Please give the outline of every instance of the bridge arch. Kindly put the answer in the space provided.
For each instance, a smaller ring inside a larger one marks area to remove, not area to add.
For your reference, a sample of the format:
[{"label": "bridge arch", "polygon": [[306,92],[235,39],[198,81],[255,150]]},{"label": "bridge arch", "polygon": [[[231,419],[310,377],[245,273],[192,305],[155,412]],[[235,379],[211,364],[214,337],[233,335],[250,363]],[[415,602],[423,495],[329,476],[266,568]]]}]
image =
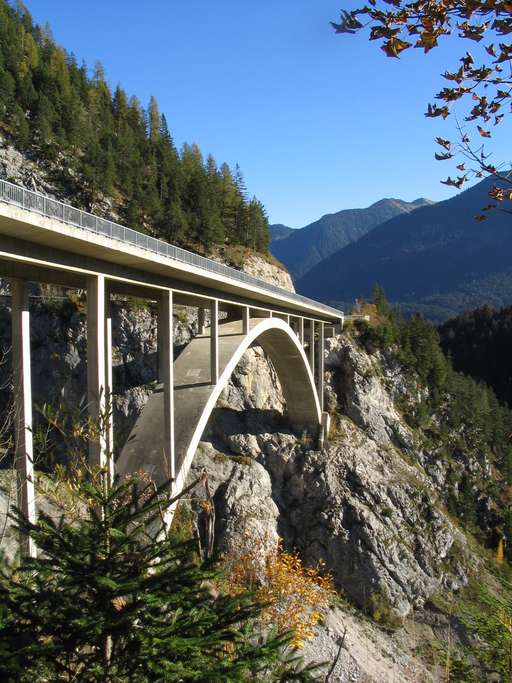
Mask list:
[{"label": "bridge arch", "polygon": [[[174,403],[176,482],[174,488],[176,493],[183,489],[198,445],[209,418],[222,391],[227,385],[236,367],[249,347],[256,343],[262,347],[272,361],[281,384],[290,420],[295,424],[315,430],[320,428],[322,414],[313,376],[303,348],[296,334],[286,322],[278,317],[251,319],[248,334],[239,333],[240,322],[232,322],[219,325],[219,377],[216,385],[206,381],[209,371],[209,335],[201,335],[193,339],[174,363]],[[141,469],[149,473],[158,485],[169,477],[169,469],[164,458],[163,427],[163,389],[159,385],[151,396],[132,430],[116,464],[116,472],[122,476]]]}]

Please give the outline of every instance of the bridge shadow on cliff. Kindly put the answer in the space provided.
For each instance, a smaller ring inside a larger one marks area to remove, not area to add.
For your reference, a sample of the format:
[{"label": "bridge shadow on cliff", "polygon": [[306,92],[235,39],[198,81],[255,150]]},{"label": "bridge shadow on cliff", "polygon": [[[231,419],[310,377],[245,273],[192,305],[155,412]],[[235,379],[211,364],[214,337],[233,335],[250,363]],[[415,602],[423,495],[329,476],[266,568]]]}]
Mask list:
[{"label": "bridge shadow on cliff", "polygon": [[245,408],[239,410],[228,408],[217,407],[213,410],[201,440],[210,442],[217,451],[227,454],[238,454],[232,447],[231,438],[240,435],[249,435],[256,436],[264,434],[280,433],[295,434],[296,432],[286,415],[277,410],[269,409]]}]

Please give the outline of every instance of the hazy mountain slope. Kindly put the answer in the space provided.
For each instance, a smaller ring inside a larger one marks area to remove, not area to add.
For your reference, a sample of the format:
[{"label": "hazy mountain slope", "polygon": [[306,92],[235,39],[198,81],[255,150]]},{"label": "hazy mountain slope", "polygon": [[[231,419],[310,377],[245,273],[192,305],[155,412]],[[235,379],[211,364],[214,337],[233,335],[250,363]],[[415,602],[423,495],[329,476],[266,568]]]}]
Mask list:
[{"label": "hazy mountain slope", "polygon": [[269,227],[269,231],[270,237],[271,242],[276,242],[280,240],[285,239],[290,236],[290,234],[294,232],[294,229],[289,227],[282,224],[274,224]]},{"label": "hazy mountain slope", "polygon": [[441,319],[469,307],[475,307],[490,301],[496,306],[512,302],[512,218],[509,214],[493,212],[485,223],[476,222],[474,217],[488,201],[488,190],[493,181],[486,179],[472,188],[448,200],[429,206],[421,207],[413,213],[400,215],[379,226],[356,242],[337,252],[306,274],[296,285],[300,292],[326,301],[351,302],[356,298],[369,296],[376,281],[383,286],[390,300],[404,303],[407,308],[419,308],[434,318]]},{"label": "hazy mountain slope", "polygon": [[411,203],[396,199],[383,199],[364,209],[350,209],[327,215],[299,230],[292,230],[286,235],[282,225],[271,226],[271,242],[270,250],[274,256],[287,266],[294,278],[299,278],[324,259],[352,242],[357,240],[380,224],[399,214],[408,213],[419,207],[432,202],[425,199],[419,199]]}]

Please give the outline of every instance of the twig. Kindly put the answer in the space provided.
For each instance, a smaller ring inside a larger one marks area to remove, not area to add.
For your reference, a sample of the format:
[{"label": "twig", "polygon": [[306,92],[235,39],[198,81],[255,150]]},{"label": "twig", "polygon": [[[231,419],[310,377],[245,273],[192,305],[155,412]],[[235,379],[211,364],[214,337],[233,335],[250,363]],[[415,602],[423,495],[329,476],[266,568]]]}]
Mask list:
[{"label": "twig", "polygon": [[330,683],[331,678],[340,659],[342,650],[344,646],[347,631],[347,627],[345,625],[344,630],[342,637],[338,641],[338,645],[339,645],[337,654],[324,680],[324,683]]}]

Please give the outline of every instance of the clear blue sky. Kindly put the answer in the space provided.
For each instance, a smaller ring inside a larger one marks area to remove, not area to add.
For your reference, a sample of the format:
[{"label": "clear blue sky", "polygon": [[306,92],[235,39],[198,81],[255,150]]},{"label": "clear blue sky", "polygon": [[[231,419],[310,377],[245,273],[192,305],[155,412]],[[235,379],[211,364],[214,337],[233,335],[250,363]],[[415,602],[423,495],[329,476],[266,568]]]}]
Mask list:
[{"label": "clear blue sky", "polygon": [[[147,3],[133,0],[25,0],[37,23],[50,22],[56,40],[91,67],[98,58],[104,65],[112,88],[118,83],[145,103],[155,94],[178,146],[185,142],[197,142],[205,154],[212,152],[218,162],[240,163],[250,192],[257,195],[267,208],[271,222],[300,227],[326,213],[368,205],[381,198],[393,196],[410,201],[422,195],[438,201],[454,194],[438,182],[454,169],[433,160],[435,136],[450,137],[450,125],[423,117],[428,102],[445,83],[439,75],[446,65],[454,67],[462,49],[449,46],[424,57],[416,51],[397,60],[386,59],[376,42],[370,43],[362,36],[335,36],[328,22],[338,18],[340,7],[355,5],[339,0],[156,0]],[[511,142],[505,131],[497,141],[502,150]]]}]

